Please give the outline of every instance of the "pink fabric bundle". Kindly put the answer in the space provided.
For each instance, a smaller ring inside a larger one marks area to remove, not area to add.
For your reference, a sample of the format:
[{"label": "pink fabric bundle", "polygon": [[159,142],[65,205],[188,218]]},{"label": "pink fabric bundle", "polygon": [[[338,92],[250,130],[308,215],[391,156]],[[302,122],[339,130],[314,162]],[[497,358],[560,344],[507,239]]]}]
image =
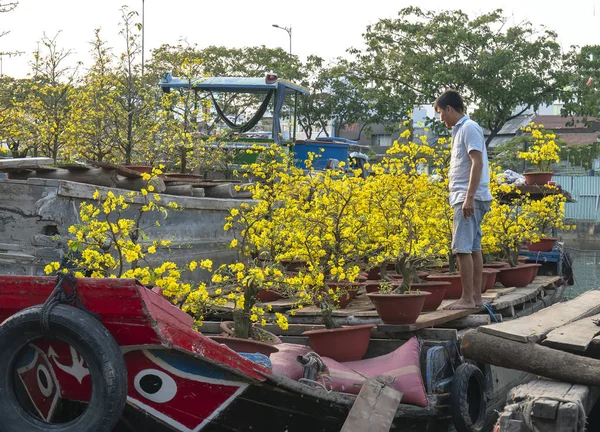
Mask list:
[{"label": "pink fabric bundle", "polygon": [[297,356],[303,356],[312,350],[309,346],[294,344],[285,343],[276,345],[279,350],[279,352],[271,354],[270,358],[272,365],[272,369],[274,374],[285,376],[296,381],[303,377],[304,367],[297,360]]},{"label": "pink fabric bundle", "polygon": [[339,391],[358,395],[366,377],[369,378],[377,376],[386,376],[386,382],[392,381],[389,385],[403,393],[402,403],[411,404],[424,407],[429,405],[420,369],[420,344],[417,338],[413,337],[394,352],[374,358],[352,362],[340,363],[328,357],[322,357],[329,370],[332,389]]}]

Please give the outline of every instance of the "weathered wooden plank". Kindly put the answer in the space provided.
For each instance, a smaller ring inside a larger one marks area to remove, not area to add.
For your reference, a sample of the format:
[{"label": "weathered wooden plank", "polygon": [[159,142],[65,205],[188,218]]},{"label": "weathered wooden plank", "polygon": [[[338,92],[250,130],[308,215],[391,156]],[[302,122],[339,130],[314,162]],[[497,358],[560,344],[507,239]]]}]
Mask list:
[{"label": "weathered wooden plank", "polygon": [[495,288],[487,290],[484,294],[492,293],[496,293],[500,295],[499,296],[505,295],[513,292],[518,288],[514,287],[506,288],[501,288],[497,287],[499,288]]},{"label": "weathered wooden plank", "polygon": [[530,286],[522,288],[516,288],[513,292],[500,297],[493,302],[492,305],[494,309],[499,311],[517,305],[521,304],[536,297],[543,289],[541,285],[538,285],[533,287]]},{"label": "weathered wooden plank", "polygon": [[401,393],[377,379],[369,379],[364,384],[352,407],[340,432],[389,432],[402,397]]},{"label": "weathered wooden plank", "polygon": [[448,328],[460,329],[463,328],[472,328],[491,324],[491,318],[489,314],[474,314],[461,318],[440,324],[438,325]]},{"label": "weathered wooden plank", "polygon": [[20,169],[24,169],[22,170],[41,168],[54,164],[54,160],[52,158],[40,157],[33,158],[26,158],[4,159],[0,160],[0,171],[9,170]]},{"label": "weathered wooden plank", "polygon": [[591,317],[584,318],[555,329],[548,333],[546,339],[541,343],[554,348],[581,352],[586,351],[591,342],[600,332],[600,326],[595,323],[600,320],[600,313]]},{"label": "weathered wooden plank", "polygon": [[483,308],[474,308],[476,309],[460,310],[440,310],[425,314],[421,314],[414,324],[395,325],[387,324],[380,324],[377,328],[382,331],[397,333],[415,331],[427,327],[431,327],[459,319],[478,312],[482,312]]},{"label": "weathered wooden plank", "polygon": [[[175,202],[183,209],[208,210],[226,210],[240,205],[240,202],[236,200],[212,199],[208,198],[199,199],[192,197],[181,197],[165,195],[160,201],[164,203]],[[99,190],[102,194],[106,194],[109,190],[115,193],[114,189],[100,186],[96,186],[62,180],[60,180],[58,186],[58,195],[72,198],[87,199],[91,199],[95,190]],[[142,204],[145,202],[142,194],[138,193],[130,200],[135,203]]]},{"label": "weathered wooden plank", "polygon": [[509,321],[479,328],[482,332],[517,341],[524,342],[538,342],[547,334],[551,331],[568,323],[596,314],[600,312],[600,290],[592,290],[584,293],[578,297],[567,302],[556,304],[541,310],[527,317],[524,317]]}]

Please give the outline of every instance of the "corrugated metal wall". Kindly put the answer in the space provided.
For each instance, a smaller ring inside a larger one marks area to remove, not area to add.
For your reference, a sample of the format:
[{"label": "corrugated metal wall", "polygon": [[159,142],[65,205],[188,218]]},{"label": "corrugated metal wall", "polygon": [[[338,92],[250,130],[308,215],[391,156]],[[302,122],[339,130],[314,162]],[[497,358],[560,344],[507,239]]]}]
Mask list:
[{"label": "corrugated metal wall", "polygon": [[553,181],[562,186],[562,188],[570,193],[577,202],[573,203],[567,203],[565,206],[565,215],[567,219],[577,222],[589,222],[600,223],[600,176],[554,176]]}]

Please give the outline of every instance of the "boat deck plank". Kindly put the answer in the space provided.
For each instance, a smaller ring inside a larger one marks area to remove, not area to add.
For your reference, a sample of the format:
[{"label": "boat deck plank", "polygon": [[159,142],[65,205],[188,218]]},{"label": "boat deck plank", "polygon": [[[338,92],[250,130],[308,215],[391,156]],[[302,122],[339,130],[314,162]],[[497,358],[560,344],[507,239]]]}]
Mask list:
[{"label": "boat deck plank", "polygon": [[554,348],[582,352],[586,351],[592,341],[600,332],[600,326],[596,322],[600,322],[600,313],[593,316],[581,319],[553,330],[548,333],[547,337],[541,344]]},{"label": "boat deck plank", "polygon": [[475,309],[459,310],[440,310],[420,315],[416,322],[413,324],[401,324],[399,325],[383,324],[378,325],[378,329],[390,333],[397,333],[410,332],[424,328],[431,327],[459,319],[484,310],[483,308],[473,308]]},{"label": "boat deck plank", "polygon": [[[555,304],[526,317],[519,318],[514,320],[488,326],[481,327],[480,331],[504,338],[522,342],[539,342],[542,338],[553,330],[570,323],[596,314],[600,312],[600,290],[586,292],[574,299],[567,302]],[[524,288],[532,290],[534,288]],[[514,295],[510,294],[507,297]]]}]

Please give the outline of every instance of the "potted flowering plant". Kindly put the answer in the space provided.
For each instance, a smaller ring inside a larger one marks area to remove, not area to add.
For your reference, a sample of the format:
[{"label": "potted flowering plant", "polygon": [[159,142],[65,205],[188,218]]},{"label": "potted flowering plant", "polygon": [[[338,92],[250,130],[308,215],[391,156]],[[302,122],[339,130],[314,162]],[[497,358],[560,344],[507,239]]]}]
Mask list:
[{"label": "potted flowering plant", "polygon": [[432,192],[433,186],[427,174],[417,168],[427,162],[427,156],[431,157],[434,151],[431,147],[410,142],[403,144],[393,143],[376,176],[367,179],[367,187],[373,193],[378,192],[379,202],[369,213],[370,243],[376,245],[381,241],[385,242],[386,247],[381,250],[381,261],[393,259],[402,275],[402,282],[390,292],[389,286],[382,292],[368,294],[383,321],[392,324],[406,324],[415,322],[428,299],[435,298],[434,304],[428,305],[427,309],[435,310],[443,299],[448,282],[430,283],[417,283],[417,270],[429,263],[444,252],[445,244],[443,236],[438,228],[439,220],[437,215],[440,202]]},{"label": "potted flowering plant", "polygon": [[518,157],[537,166],[537,170],[524,173],[526,184],[533,185],[546,185],[552,178],[552,163],[560,161],[559,153],[561,148],[556,143],[556,135],[551,131],[545,131],[542,125],[537,125],[532,122],[527,126],[520,129],[532,135],[526,140],[529,144],[528,151],[520,152]]},{"label": "potted flowering plant", "polygon": [[372,325],[341,327],[333,319],[332,310],[345,307],[357,293],[359,285],[357,281],[360,271],[362,236],[366,222],[363,216],[367,211],[362,195],[364,179],[357,173],[344,173],[340,170],[328,170],[317,173],[309,167],[309,173],[298,182],[296,192],[287,197],[288,214],[278,214],[277,224],[285,227],[287,233],[285,242],[287,251],[284,257],[303,257],[306,262],[305,268],[298,271],[294,278],[299,304],[313,304],[320,308],[325,329],[306,332],[314,349],[320,354],[342,361],[358,360],[363,356],[368,345]]},{"label": "potted flowering plant", "polygon": [[[532,242],[528,243],[527,248],[531,251],[548,252],[553,249],[555,242],[558,238],[554,237],[550,237],[552,231],[557,230],[568,230],[572,227],[565,223],[565,207],[566,197],[561,194],[551,194],[530,203],[530,212],[536,226],[540,234],[540,238],[538,242]],[[548,187],[553,189],[553,186]]]},{"label": "potted flowering plant", "polygon": [[[500,272],[497,276],[499,281],[505,286],[525,286],[530,283],[534,265],[528,264],[520,264],[519,259],[519,251],[522,243],[539,241],[539,230],[535,222],[535,217],[531,207],[532,203],[528,194],[520,193],[518,189],[508,185],[501,185],[493,188],[493,194],[495,198],[492,202],[491,207],[482,224],[483,242],[484,247],[493,250],[499,250],[508,262],[509,266],[498,268]],[[512,198],[505,198],[508,194]]]}]

